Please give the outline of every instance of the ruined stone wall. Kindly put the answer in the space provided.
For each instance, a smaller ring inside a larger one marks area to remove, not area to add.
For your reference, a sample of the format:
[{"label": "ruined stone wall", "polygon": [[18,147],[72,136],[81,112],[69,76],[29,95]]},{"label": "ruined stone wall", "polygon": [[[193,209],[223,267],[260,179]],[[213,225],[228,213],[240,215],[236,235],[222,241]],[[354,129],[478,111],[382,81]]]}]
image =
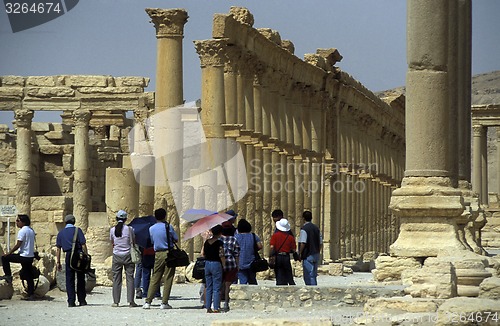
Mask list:
[{"label": "ruined stone wall", "polygon": [[[37,231],[37,243],[41,251],[55,245],[55,237],[59,229],[63,228],[63,218],[66,214],[75,213],[74,200],[82,197],[80,191],[75,189],[76,161],[87,162],[88,167],[86,194],[83,201],[87,206],[87,212],[106,212],[105,195],[106,168],[122,167],[123,155],[129,155],[128,133],[133,123],[131,119],[125,118],[126,111],[132,111],[144,105],[144,96],[148,97],[148,101],[152,101],[152,94],[145,95],[144,90],[150,80],[140,77],[77,76],[0,76],[0,110],[7,111],[12,110],[16,115],[23,110],[28,113],[26,121],[22,126],[28,128],[30,136],[28,144],[18,144],[18,121],[19,114],[14,122],[14,130],[9,130],[7,126],[0,127],[0,145],[3,154],[0,160],[0,186],[0,204],[15,204],[20,212],[30,214],[33,228]],[[31,118],[37,110],[62,112],[62,123],[31,122]],[[20,149],[29,144],[30,164],[25,172],[27,177],[20,178],[16,160]],[[79,121],[73,113],[79,110],[89,111],[84,138],[77,138],[76,125]],[[29,203],[19,202],[19,184],[27,180]],[[74,147],[83,141],[88,143],[85,153],[77,154]],[[0,243],[4,243],[6,238],[5,221],[2,221],[2,236]],[[11,238],[15,236],[15,224],[11,229]],[[86,218],[80,214],[74,214],[81,220]]]}]

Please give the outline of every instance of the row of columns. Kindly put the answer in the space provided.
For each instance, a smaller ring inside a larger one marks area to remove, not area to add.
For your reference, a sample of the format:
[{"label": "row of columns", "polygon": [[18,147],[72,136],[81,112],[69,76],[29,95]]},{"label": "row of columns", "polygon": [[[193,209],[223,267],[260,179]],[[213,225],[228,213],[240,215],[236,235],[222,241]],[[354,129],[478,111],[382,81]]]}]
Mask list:
[{"label": "row of columns", "polygon": [[[86,230],[88,226],[88,218],[90,206],[90,177],[89,154],[89,138],[88,134],[90,117],[90,111],[86,110],[78,109],[74,111],[73,116],[75,127],[74,133],[75,137],[74,160],[73,213],[78,218],[78,222],[82,229]],[[16,168],[16,206],[20,214],[30,214],[31,210],[31,183],[33,171],[32,166],[32,132],[31,127],[33,115],[33,111],[27,109],[21,108],[14,111],[17,131]]]},{"label": "row of columns", "polygon": [[[242,216],[249,220],[257,232],[262,233],[264,241],[268,241],[274,229],[270,215],[272,209],[281,208],[297,233],[301,225],[301,215],[304,210],[312,210],[314,223],[321,226],[325,241],[325,259],[351,258],[367,251],[386,251],[397,233],[397,223],[390,215],[387,208],[392,189],[397,186],[402,177],[402,137],[396,145],[387,140],[368,142],[374,137],[353,130],[362,126],[362,121],[347,127],[348,119],[339,120],[339,126],[327,131],[327,121],[333,121],[336,109],[333,99],[339,95],[335,89],[322,90],[293,79],[286,70],[278,70],[264,64],[252,50],[228,45],[225,38],[194,42],[201,61],[202,75],[202,119],[206,133],[212,137],[231,137],[240,142],[244,153],[249,183],[249,193],[235,205]],[[344,170],[338,168],[340,162],[354,162],[358,168],[361,164],[378,166],[377,172],[350,168],[347,163]],[[326,154],[335,152],[335,147],[344,147],[343,157],[332,158]],[[365,188],[358,192],[351,189],[337,189],[339,184],[344,188],[359,183]],[[325,178],[325,173],[332,175],[332,170],[337,170],[335,180]],[[340,139],[336,143],[327,138]]]}]

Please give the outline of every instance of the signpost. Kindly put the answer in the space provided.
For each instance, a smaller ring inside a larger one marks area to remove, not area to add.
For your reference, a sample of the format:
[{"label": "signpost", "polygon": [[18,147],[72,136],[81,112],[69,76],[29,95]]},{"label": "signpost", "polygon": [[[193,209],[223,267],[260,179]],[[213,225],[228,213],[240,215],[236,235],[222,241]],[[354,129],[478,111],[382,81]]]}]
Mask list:
[{"label": "signpost", "polygon": [[14,205],[0,205],[0,217],[7,217],[7,251],[10,251],[10,217],[17,217],[18,212],[16,206]]}]

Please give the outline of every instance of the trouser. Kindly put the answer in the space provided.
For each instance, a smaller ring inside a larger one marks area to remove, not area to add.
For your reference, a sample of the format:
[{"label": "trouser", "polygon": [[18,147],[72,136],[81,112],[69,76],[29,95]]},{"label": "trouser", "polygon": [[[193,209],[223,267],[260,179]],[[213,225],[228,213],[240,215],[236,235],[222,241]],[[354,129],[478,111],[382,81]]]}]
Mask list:
[{"label": "trouser", "polygon": [[222,285],[222,281],[223,271],[221,262],[217,261],[206,261],[205,264],[206,293],[206,297],[205,304],[207,309],[211,309],[212,301],[214,310],[220,310],[220,294]]},{"label": "trouser", "polygon": [[16,263],[20,263],[22,267],[20,273],[26,275],[27,289],[27,294],[30,295],[34,294],[34,282],[32,272],[32,266],[34,258],[32,257],[24,257],[17,254],[9,254],[11,255],[2,256],[2,263],[4,274],[7,276],[12,276],[10,265],[11,262]]},{"label": "trouser", "polygon": [[238,276],[239,282],[240,284],[244,284],[257,285],[256,275],[255,271],[254,273],[251,269],[240,269],[238,272]]},{"label": "trouser", "polygon": [[150,284],[145,302],[150,303],[152,302],[163,278],[164,285],[163,290],[162,304],[168,304],[169,299],[174,277],[175,273],[175,267],[171,268],[166,266],[167,251],[161,251],[155,253],[155,261],[153,269],[153,273],[151,279]]},{"label": "trouser", "polygon": [[306,285],[317,285],[317,272],[319,260],[319,253],[311,255],[310,255],[306,257],[307,258],[303,260],[303,278]]},{"label": "trouser", "polygon": [[278,254],[276,257],[275,273],[276,277],[276,285],[295,285],[290,259],[290,254],[282,255]]},{"label": "trouser", "polygon": [[113,282],[113,299],[114,303],[119,303],[121,298],[122,280],[122,272],[124,267],[126,275],[127,299],[128,303],[134,302],[134,288],[133,284],[134,280],[134,268],[135,264],[131,260],[131,254],[122,255],[118,255],[114,254],[112,262]]},{"label": "trouser", "polygon": [[[75,303],[77,297],[79,302],[81,303],[86,301],[86,293],[85,276],[85,272],[76,271],[71,269],[70,265],[71,255],[71,250],[67,252],[66,251],[65,266],[66,288],[68,300],[68,303],[71,304]],[[77,282],[76,291],[75,290],[75,273]]]}]

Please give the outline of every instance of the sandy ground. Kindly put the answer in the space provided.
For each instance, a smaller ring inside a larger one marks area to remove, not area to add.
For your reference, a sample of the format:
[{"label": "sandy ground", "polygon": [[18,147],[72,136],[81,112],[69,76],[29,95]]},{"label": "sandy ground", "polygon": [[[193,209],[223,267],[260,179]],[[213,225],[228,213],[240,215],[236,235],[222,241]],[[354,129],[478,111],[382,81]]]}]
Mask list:
[{"label": "sandy ground", "polygon": [[[112,300],[111,287],[97,287],[87,296],[88,306],[71,308],[67,308],[66,293],[60,291],[56,288],[48,292],[45,298],[34,301],[23,301],[19,295],[15,295],[11,300],[0,301],[0,325],[125,325],[209,325],[215,320],[245,320],[252,319],[285,318],[289,320],[329,318],[348,318],[362,312],[362,307],[333,306],[329,309],[301,308],[280,309],[272,312],[238,309],[219,314],[207,314],[205,309],[201,309],[201,304],[198,295],[200,284],[174,284],[170,301],[173,310],[159,310],[160,301],[155,299],[150,310],[145,310],[141,307],[133,308],[126,306],[125,286],[122,291],[122,306],[115,308],[111,308]],[[334,286],[339,285],[360,286],[373,284],[371,273],[356,273],[346,277],[319,276],[318,282],[320,286]],[[259,285],[273,285],[275,281],[259,281]],[[303,286],[303,281],[297,277],[296,283]],[[145,301],[141,299],[135,301],[141,305]]]}]

